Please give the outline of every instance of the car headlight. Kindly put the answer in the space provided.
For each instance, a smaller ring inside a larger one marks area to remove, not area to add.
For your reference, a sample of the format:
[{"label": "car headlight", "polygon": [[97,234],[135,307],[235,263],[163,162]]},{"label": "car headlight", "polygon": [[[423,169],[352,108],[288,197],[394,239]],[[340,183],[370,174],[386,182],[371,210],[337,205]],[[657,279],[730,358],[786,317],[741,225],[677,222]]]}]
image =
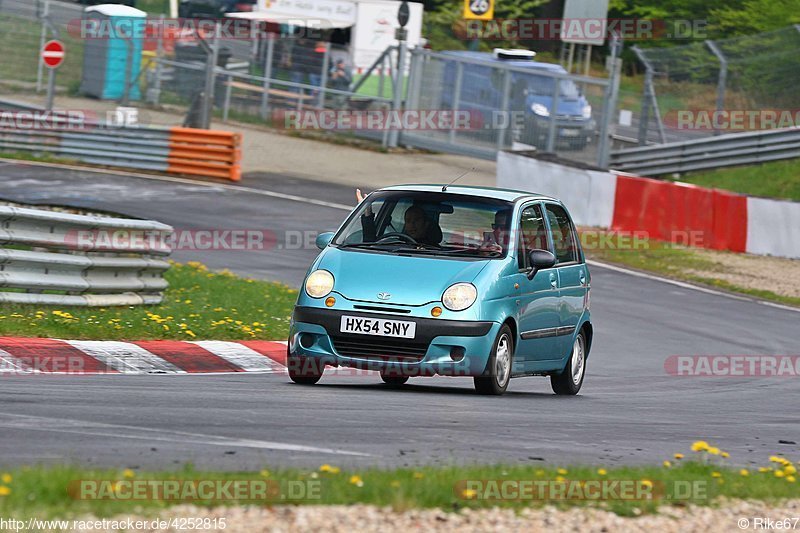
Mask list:
[{"label": "car headlight", "polygon": [[543,117],[547,117],[551,114],[549,110],[545,105],[538,103],[533,103],[531,106],[531,111],[535,114]]},{"label": "car headlight", "polygon": [[313,298],[321,298],[330,293],[333,288],[334,282],[334,277],[329,271],[320,269],[315,271],[310,275],[308,277],[305,284],[305,290],[308,295]]},{"label": "car headlight", "polygon": [[460,311],[468,308],[477,300],[477,290],[475,286],[470,283],[457,283],[452,285],[443,293],[442,300],[445,307],[452,311]]},{"label": "car headlight", "polygon": [[586,119],[587,119],[591,118],[592,114],[592,109],[590,105],[585,105],[582,109],[582,117]]}]

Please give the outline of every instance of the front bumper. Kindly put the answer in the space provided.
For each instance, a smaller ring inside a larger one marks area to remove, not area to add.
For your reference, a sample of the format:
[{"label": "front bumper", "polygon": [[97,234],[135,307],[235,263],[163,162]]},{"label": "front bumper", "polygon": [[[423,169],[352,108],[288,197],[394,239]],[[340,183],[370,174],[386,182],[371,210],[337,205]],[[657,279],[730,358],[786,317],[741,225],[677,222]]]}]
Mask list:
[{"label": "front bumper", "polygon": [[[500,328],[500,323],[485,321],[466,321],[418,317],[406,315],[383,313],[367,313],[354,311],[298,306],[294,311],[290,327],[289,350],[292,355],[316,359],[319,364],[350,367],[412,376],[425,375],[473,376],[482,374],[486,366],[494,341]],[[415,339],[411,339],[344,333],[340,333],[340,321],[343,314],[350,316],[407,321],[416,323]],[[463,354],[457,361],[452,358],[454,348],[456,356]]]}]

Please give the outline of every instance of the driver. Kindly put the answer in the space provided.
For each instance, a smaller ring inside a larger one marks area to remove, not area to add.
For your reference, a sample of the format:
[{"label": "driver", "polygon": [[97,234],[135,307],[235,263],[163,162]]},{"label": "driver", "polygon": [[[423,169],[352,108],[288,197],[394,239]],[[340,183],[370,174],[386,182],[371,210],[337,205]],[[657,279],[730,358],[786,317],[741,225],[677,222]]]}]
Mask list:
[{"label": "driver", "polygon": [[[404,214],[404,225],[401,233],[407,235],[416,241],[417,243],[438,245],[442,239],[442,232],[438,225],[430,218],[423,208],[417,205],[413,205],[408,208]],[[361,222],[363,234],[363,242],[373,242],[377,240],[374,215],[369,205],[361,217]],[[359,203],[363,201],[364,197],[360,189],[356,189],[356,197]]]}]

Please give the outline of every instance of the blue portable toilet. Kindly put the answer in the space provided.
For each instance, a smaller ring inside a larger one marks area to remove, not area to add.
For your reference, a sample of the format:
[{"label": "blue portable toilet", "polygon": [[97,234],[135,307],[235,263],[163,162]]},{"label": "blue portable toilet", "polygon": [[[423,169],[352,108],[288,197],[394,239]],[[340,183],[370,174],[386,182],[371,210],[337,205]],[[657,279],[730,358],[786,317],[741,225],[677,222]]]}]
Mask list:
[{"label": "blue portable toilet", "polygon": [[146,28],[146,13],[133,7],[119,4],[103,4],[85,8],[81,25],[84,41],[84,54],[81,93],[101,99],[117,100],[123,97],[127,81],[130,85],[129,100],[139,100],[141,96],[138,80],[141,67],[143,45]]}]

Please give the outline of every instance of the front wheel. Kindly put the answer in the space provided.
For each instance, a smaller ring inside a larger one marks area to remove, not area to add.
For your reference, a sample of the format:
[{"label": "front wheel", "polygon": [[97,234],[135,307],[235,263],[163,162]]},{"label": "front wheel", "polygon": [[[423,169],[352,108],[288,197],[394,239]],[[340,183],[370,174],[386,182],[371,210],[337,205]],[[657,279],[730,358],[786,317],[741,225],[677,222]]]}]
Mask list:
[{"label": "front wheel", "polygon": [[401,386],[409,380],[409,376],[405,376],[381,372],[381,378],[387,385],[395,387]]},{"label": "front wheel", "polygon": [[507,389],[510,380],[514,348],[514,344],[512,332],[508,325],[504,325],[501,329],[494,343],[486,368],[481,376],[474,377],[474,383],[476,390],[479,394],[492,395],[503,395]]},{"label": "front wheel", "polygon": [[573,344],[572,352],[563,371],[557,375],[551,375],[551,386],[556,395],[576,395],[581,388],[584,379],[586,363],[586,339],[584,331],[580,331],[577,336]]},{"label": "front wheel", "polygon": [[288,374],[291,380],[295,383],[305,385],[312,385],[318,382],[321,378],[324,372],[324,365],[316,359],[290,355],[287,348],[287,364]]}]

